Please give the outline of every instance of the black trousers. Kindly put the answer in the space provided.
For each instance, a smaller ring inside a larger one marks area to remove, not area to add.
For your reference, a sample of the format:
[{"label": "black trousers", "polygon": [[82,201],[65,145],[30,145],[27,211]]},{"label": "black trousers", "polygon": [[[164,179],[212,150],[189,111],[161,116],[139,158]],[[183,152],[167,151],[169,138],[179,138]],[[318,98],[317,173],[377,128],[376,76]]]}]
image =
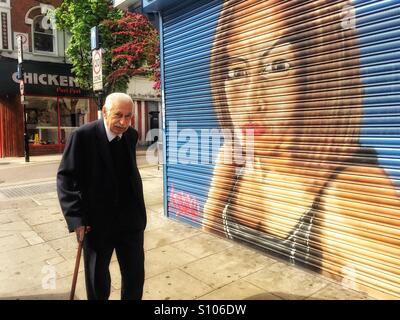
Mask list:
[{"label": "black trousers", "polygon": [[143,292],[144,278],[144,266],[143,231],[138,231],[134,232],[130,231],[116,230],[108,232],[97,232],[93,230],[86,235],[83,248],[84,253],[85,279],[87,295],[88,300],[106,300],[110,297],[111,283],[111,279],[109,267],[112,255],[115,249],[120,268],[122,281],[121,286],[121,300],[141,300]]}]

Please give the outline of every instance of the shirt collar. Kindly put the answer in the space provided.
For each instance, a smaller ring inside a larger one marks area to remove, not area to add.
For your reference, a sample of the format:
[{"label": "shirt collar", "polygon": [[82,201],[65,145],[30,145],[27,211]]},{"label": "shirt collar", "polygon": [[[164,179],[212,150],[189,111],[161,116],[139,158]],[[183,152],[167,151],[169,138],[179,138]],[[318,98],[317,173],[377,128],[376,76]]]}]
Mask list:
[{"label": "shirt collar", "polygon": [[[111,131],[108,127],[106,123],[106,121],[104,118],[103,121],[106,132],[107,137],[109,142],[110,142],[117,136],[116,134]],[[122,139],[122,134],[117,135]]]}]

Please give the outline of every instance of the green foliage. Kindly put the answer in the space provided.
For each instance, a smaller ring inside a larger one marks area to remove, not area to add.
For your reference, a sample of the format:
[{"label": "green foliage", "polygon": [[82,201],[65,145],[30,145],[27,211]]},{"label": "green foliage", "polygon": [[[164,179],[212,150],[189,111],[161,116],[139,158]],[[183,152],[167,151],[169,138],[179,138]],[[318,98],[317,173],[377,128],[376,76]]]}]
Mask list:
[{"label": "green foliage", "polygon": [[[101,41],[100,43],[103,50],[103,78],[107,79],[107,75],[111,74],[113,70],[112,59],[112,49],[116,45],[111,26],[124,15],[123,11],[113,8],[112,0],[64,0],[61,6],[55,10],[56,28],[66,30],[72,35],[67,49],[66,54],[73,66],[72,70],[80,86],[85,89],[90,90],[92,87],[92,70],[90,40],[90,31],[92,27],[98,26]],[[126,91],[129,78],[128,76],[123,75],[112,82],[105,81],[104,86],[104,93],[107,94],[114,91]]]}]

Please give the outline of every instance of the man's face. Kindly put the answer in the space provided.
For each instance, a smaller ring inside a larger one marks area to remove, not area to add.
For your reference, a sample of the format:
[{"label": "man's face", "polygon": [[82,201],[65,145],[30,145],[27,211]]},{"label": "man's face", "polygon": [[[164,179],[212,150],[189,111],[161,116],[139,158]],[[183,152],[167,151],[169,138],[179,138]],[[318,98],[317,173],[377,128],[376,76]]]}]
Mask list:
[{"label": "man's face", "polygon": [[117,135],[121,134],[127,130],[131,123],[132,114],[132,110],[133,106],[130,102],[116,100],[113,104],[111,109],[108,115],[104,106],[103,109],[103,113],[106,124],[110,131]]}]

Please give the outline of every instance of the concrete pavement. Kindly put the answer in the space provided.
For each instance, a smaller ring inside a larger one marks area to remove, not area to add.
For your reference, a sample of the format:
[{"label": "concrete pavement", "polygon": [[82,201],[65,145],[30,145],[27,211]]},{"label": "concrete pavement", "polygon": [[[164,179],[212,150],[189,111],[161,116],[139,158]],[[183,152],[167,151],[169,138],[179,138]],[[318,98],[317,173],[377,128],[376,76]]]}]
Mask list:
[{"label": "concrete pavement", "polygon": [[[146,275],[144,299],[174,300],[179,299],[208,299],[212,300],[241,299],[273,300],[326,299],[332,300],[341,299],[350,300],[373,299],[366,294],[346,288],[318,274],[296,267],[260,252],[169,219],[164,216],[163,207],[162,171],[155,166],[142,165],[140,169],[143,181],[148,218],[148,225],[145,233]],[[59,205],[55,189],[55,177],[43,179],[36,178],[29,181],[0,184],[0,299],[68,299],[71,284],[77,246],[75,236],[68,233]],[[34,167],[46,162],[56,164],[61,156],[46,156],[44,157],[32,157],[30,163],[26,164],[23,158],[12,158],[0,159],[0,181],[2,173],[13,168]],[[110,267],[112,279],[112,288],[111,299],[120,299],[120,278],[117,259],[114,255]],[[77,299],[86,299],[84,285],[83,262],[79,274],[76,295]]]}]

